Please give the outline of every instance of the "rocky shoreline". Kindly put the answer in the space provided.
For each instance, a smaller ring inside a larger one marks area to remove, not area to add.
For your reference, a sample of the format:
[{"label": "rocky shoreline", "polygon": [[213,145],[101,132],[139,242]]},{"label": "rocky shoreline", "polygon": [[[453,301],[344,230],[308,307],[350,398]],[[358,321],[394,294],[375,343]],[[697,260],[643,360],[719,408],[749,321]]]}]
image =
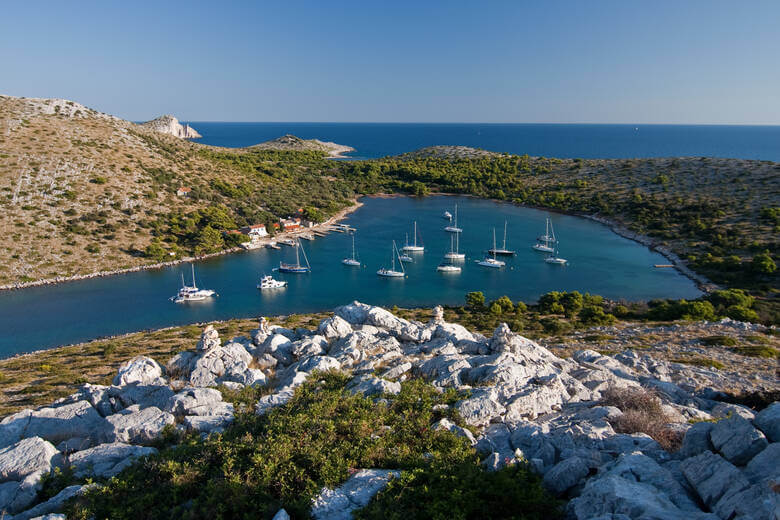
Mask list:
[{"label": "rocky shoreline", "polygon": [[[214,253],[193,257],[186,257],[171,261],[137,266],[129,268],[119,269],[65,277],[61,277],[9,284],[0,286],[0,291],[17,290],[33,287],[51,285],[62,283],[119,275],[147,270],[160,269],[177,265],[184,263],[197,261],[238,252],[246,250],[240,246],[227,249]],[[353,205],[340,211],[328,220],[309,229],[315,231],[338,222],[362,206],[359,201],[355,201]],[[277,233],[275,238],[293,237],[298,233]]]},{"label": "rocky shoreline", "polygon": [[[142,355],[123,363],[110,386],[84,384],[77,392],[46,407],[18,412],[0,420],[0,509],[18,520],[62,512],[66,499],[83,494],[142,458],[157,455],[153,443],[167,428],[209,435],[229,429],[237,412],[215,387],[238,389],[253,385],[270,389],[250,410],[259,415],[286,404],[308,378],[319,371],[334,370],[349,375],[352,392],[376,399],[393,400],[406,380],[420,378],[442,390],[454,389],[460,397],[452,408],[469,429],[441,419],[430,427],[450,430],[474,447],[488,472],[513,464],[527,464],[542,476],[547,491],[567,501],[568,519],[672,519],[743,520],[775,517],[780,509],[780,472],[776,463],[780,455],[780,405],[777,401],[761,411],[721,401],[725,389],[712,385],[720,380],[716,370],[660,361],[632,350],[609,356],[582,349],[565,359],[500,324],[489,338],[444,320],[441,306],[434,309],[429,323],[404,320],[381,308],[356,302],[340,307],[313,330],[270,327],[263,318],[250,335],[233,338],[224,344],[213,326],[206,326],[196,347],[177,355],[164,366]],[[365,505],[399,471],[357,468],[357,472],[337,489],[324,488],[311,502],[311,513],[316,519],[348,518],[352,511]],[[77,476],[96,479],[96,483],[71,485],[49,500],[39,501],[40,478],[56,469],[69,466]]]}]

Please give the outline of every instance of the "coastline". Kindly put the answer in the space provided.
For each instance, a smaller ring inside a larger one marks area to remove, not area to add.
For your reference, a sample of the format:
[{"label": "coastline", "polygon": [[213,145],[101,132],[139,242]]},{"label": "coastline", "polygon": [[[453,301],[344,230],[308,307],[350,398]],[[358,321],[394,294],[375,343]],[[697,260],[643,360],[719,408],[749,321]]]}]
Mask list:
[{"label": "coastline", "polygon": [[[87,274],[36,280],[0,286],[0,291],[19,290],[34,287],[58,284],[131,273],[147,270],[160,269],[188,262],[192,262],[229,254],[245,251],[244,247],[238,246],[217,252],[194,257],[185,257],[175,260],[153,264],[148,264],[127,268],[102,271]],[[271,239],[266,239],[268,243],[279,238],[296,236],[303,232],[320,230],[340,221],[363,205],[359,200],[355,200],[351,206],[341,210],[324,222],[302,231],[283,233],[278,233]]]}]

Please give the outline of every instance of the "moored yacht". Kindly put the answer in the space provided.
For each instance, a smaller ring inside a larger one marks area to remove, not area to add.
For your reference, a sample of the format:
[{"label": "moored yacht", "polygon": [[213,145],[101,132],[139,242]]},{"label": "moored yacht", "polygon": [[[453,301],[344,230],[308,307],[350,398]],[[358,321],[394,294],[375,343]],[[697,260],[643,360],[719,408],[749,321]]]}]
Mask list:
[{"label": "moored yacht", "polygon": [[176,295],[170,298],[170,300],[176,303],[182,303],[203,301],[216,295],[215,291],[207,289],[200,289],[195,285],[194,264],[191,264],[192,272],[192,286],[187,286],[184,281],[184,276],[182,272],[182,286]]},{"label": "moored yacht", "polygon": [[[296,263],[292,264],[281,262],[278,269],[279,272],[293,273],[297,274],[310,272],[311,270],[307,257],[299,241],[295,241],[294,245],[296,254]],[[306,265],[302,265],[300,262],[300,255],[302,252]]]},{"label": "moored yacht", "polygon": [[393,241],[392,248],[391,265],[390,269],[383,267],[377,271],[377,275],[382,277],[397,278],[403,278],[405,274],[402,263],[399,257],[399,262],[401,270],[399,271],[396,270],[395,262],[396,258],[400,256],[396,245],[395,241]]},{"label": "moored yacht", "polygon": [[437,266],[437,271],[445,273],[459,273],[463,270],[461,267],[450,263],[444,262]]},{"label": "moored yacht", "polygon": [[414,225],[413,244],[408,244],[408,234],[407,236],[405,245],[401,249],[403,252],[420,253],[424,252],[424,246],[417,244],[417,224],[415,220]]},{"label": "moored yacht", "polygon": [[502,248],[495,248],[495,244],[493,249],[489,250],[490,253],[494,255],[498,255],[511,256],[515,254],[515,251],[506,249],[507,225],[507,220],[505,220],[503,243]]},{"label": "moored yacht", "polygon": [[352,252],[351,257],[345,258],[342,260],[342,264],[349,266],[353,266],[359,267],[361,264],[359,260],[357,260],[355,250],[355,237],[353,232],[352,235]]},{"label": "moored yacht", "polygon": [[[452,234],[450,238],[451,238],[451,246],[449,252],[445,253],[444,258],[447,260],[461,261],[465,259],[465,254],[458,252],[459,244],[459,234]],[[452,247],[454,243],[454,248]]]},{"label": "moored yacht", "polygon": [[562,258],[558,256],[558,247],[556,242],[555,248],[553,252],[545,258],[545,262],[558,265],[563,265],[567,264],[567,260]]},{"label": "moored yacht", "polygon": [[545,234],[541,236],[537,237],[537,243],[531,247],[533,249],[540,252],[551,253],[554,251],[553,247],[550,245],[555,243],[555,236],[551,221],[549,217],[546,220],[546,227]]},{"label": "moored yacht", "polygon": [[257,288],[261,290],[265,290],[283,288],[287,286],[287,281],[282,281],[276,280],[270,275],[266,275],[261,278],[260,284],[257,285]]},{"label": "moored yacht", "polygon": [[[501,268],[505,266],[505,262],[495,259],[495,253],[489,253],[493,256],[487,256],[482,260],[477,262],[480,266],[492,268]],[[495,228],[493,230],[493,247],[491,251],[495,251],[496,247]]]},{"label": "moored yacht", "polygon": [[458,211],[458,207],[456,203],[455,208],[454,222],[450,225],[445,227],[444,230],[451,233],[461,233],[462,229],[457,226]]}]

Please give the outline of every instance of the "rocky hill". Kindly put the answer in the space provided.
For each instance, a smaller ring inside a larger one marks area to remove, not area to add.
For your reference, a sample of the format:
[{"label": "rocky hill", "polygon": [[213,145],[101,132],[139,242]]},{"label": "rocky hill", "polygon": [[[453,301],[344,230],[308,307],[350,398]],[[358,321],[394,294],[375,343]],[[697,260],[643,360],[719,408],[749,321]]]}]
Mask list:
[{"label": "rocky hill", "polygon": [[326,153],[331,157],[341,157],[345,154],[356,150],[352,147],[341,145],[331,142],[326,142],[315,139],[306,140],[290,134],[278,138],[248,147],[251,149],[276,150],[291,151],[317,151]]},{"label": "rocky hill", "polygon": [[188,125],[183,125],[172,115],[167,115],[163,115],[153,120],[141,124],[142,127],[148,128],[156,132],[166,134],[185,139],[196,139],[202,137],[196,130]]},{"label": "rocky hill", "polygon": [[[557,506],[540,491],[534,500],[520,494],[498,499],[473,487],[499,473],[505,486],[514,480],[528,491],[523,471],[538,474],[546,494],[566,500],[566,514],[573,519],[616,518],[754,519],[774,518],[780,506],[778,460],[780,456],[780,403],[758,410],[724,402],[719,371],[660,361],[633,349],[610,356],[582,349],[566,359],[500,325],[489,338],[444,320],[442,308],[436,308],[429,323],[404,320],[383,309],[356,302],[339,308],[314,329],[269,327],[264,318],[252,333],[223,342],[214,326],[205,327],[196,348],[176,354],[164,367],[150,357],[135,357],[121,366],[110,385],[84,385],[78,392],[43,408],[15,413],[0,421],[0,509],[23,519],[67,510],[82,517],[144,517],[149,503],[154,503],[160,518],[177,516],[183,506],[195,516],[207,514],[217,497],[210,494],[222,478],[233,479],[233,488],[219,488],[233,515],[251,506],[253,513],[287,519],[286,507],[316,519],[381,518],[391,510],[399,519],[421,513],[419,507],[462,507],[453,493],[466,466],[447,464],[450,451],[464,449],[475,456],[474,477],[462,491],[492,510],[492,517],[503,518],[522,506],[534,518],[558,518]],[[339,454],[343,438],[334,437],[316,474],[305,473],[314,456],[306,447],[327,431],[357,436],[353,450],[384,453],[383,439],[401,442],[394,435],[409,422],[417,429],[406,441],[410,447],[421,437],[431,443],[412,471],[386,461],[382,467],[347,467]],[[339,401],[367,411],[403,407],[406,418],[398,423],[393,412],[362,424],[354,409],[319,410],[336,394]],[[448,479],[450,492],[441,496],[428,494],[435,486],[423,476]],[[302,427],[305,437],[287,446],[283,431]],[[312,423],[321,411],[342,426]],[[42,496],[40,478],[60,467],[58,480],[47,480]],[[304,490],[290,492],[285,486],[313,478]],[[414,398],[421,384],[431,385],[439,391]],[[278,468],[270,480],[254,481],[270,467]],[[190,485],[183,485],[179,468],[186,469]],[[161,450],[163,436],[175,446]],[[272,429],[276,444],[264,444]],[[256,504],[238,497],[260,497]]]}]

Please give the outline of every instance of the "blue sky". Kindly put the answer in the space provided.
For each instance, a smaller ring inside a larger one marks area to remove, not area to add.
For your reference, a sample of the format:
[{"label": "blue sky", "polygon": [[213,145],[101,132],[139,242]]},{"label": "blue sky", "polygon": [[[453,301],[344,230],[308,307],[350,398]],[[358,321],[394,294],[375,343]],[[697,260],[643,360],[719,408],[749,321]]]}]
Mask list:
[{"label": "blue sky", "polygon": [[780,124],[780,2],[775,0],[738,2],[713,0],[529,1],[418,1],[121,2],[117,1],[45,2],[5,2],[0,13],[0,93],[31,97],[64,97],[131,120],[145,120],[167,112],[186,120],[247,121],[505,122],[674,123]]}]

